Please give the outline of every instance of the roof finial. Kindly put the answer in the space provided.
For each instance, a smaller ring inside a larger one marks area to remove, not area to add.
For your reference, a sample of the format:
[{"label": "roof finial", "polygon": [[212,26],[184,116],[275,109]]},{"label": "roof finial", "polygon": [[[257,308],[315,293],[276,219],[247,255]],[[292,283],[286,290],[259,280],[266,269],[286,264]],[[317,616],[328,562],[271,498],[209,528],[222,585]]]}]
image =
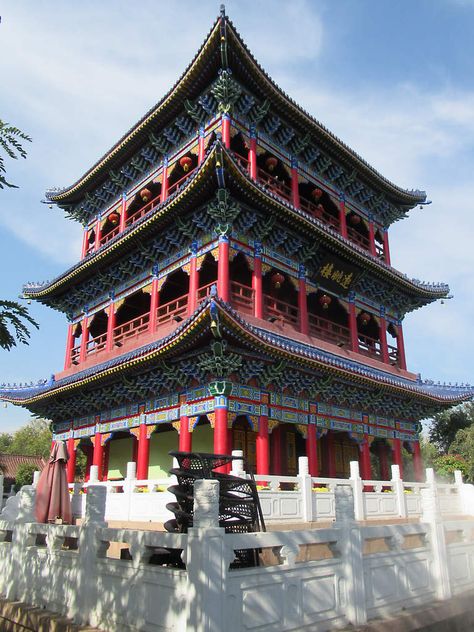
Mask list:
[{"label": "roof finial", "polygon": [[226,16],[225,10],[225,6],[226,5],[222,4],[220,6],[220,12],[221,18],[225,18]]}]

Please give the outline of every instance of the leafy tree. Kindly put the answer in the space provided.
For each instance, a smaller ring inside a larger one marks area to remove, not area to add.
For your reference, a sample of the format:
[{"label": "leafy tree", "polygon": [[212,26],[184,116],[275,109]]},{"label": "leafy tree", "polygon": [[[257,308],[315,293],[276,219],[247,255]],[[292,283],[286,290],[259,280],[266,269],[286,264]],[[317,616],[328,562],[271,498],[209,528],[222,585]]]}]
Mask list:
[{"label": "leafy tree", "polygon": [[[27,153],[20,141],[31,142],[31,138],[27,135],[17,128],[4,122],[0,118],[0,147],[11,159],[18,159],[18,157],[26,158]],[[18,188],[13,184],[8,182],[5,177],[6,169],[3,156],[0,153],[0,190],[6,187],[13,188]]]},{"label": "leafy tree", "polygon": [[15,432],[8,452],[14,454],[32,455],[41,456],[45,458],[49,456],[51,449],[52,433],[49,427],[49,422],[44,419],[31,419],[29,423]]},{"label": "leafy tree", "polygon": [[442,478],[451,479],[455,470],[460,470],[464,476],[468,476],[469,468],[468,463],[463,458],[463,457],[457,454],[445,454],[439,456],[434,463],[436,471]]},{"label": "leafy tree", "polygon": [[421,453],[424,467],[435,467],[435,462],[438,457],[441,456],[439,451],[437,447],[432,443],[426,439],[427,438],[422,437],[420,443]]},{"label": "leafy tree", "polygon": [[31,485],[33,481],[33,475],[37,468],[34,464],[28,463],[23,463],[18,466],[15,482],[16,489],[18,490],[25,485]]},{"label": "leafy tree", "polygon": [[[28,312],[27,308],[14,301],[4,300],[0,300],[0,347],[4,349],[9,350],[19,342],[27,345],[30,337],[30,333],[27,327],[22,320],[23,319],[27,321],[37,329],[40,328],[38,324]],[[8,328],[13,328],[13,332]]]},{"label": "leafy tree", "polygon": [[451,444],[454,440],[457,432],[461,429],[467,428],[474,423],[474,404],[468,403],[434,415],[433,421],[429,435],[430,441],[436,445],[442,453],[447,453]]},{"label": "leafy tree", "polygon": [[10,448],[13,438],[12,434],[8,433],[0,433],[0,453],[8,453],[10,450]]},{"label": "leafy tree", "polygon": [[474,482],[474,424],[466,428],[457,431],[454,441],[451,444],[449,450],[450,454],[458,454],[466,461],[467,467],[466,477],[469,481]]}]

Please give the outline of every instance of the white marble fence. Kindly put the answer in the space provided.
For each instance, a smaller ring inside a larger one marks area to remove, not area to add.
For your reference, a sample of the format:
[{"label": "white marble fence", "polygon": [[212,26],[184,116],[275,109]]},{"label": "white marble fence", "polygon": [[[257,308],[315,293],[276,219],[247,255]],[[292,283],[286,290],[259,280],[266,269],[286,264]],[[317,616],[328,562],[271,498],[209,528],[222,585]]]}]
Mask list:
[{"label": "white marble fence", "polygon": [[[340,487],[348,487],[353,490],[356,520],[402,518],[419,518],[421,514],[421,489],[435,486],[439,496],[442,513],[450,516],[474,515],[474,502],[467,500],[474,497],[474,486],[464,484],[457,475],[454,484],[442,484],[435,481],[433,471],[428,469],[425,483],[408,482],[401,480],[398,465],[392,465],[392,479],[388,481],[364,480],[360,479],[358,461],[351,462],[351,475],[349,479],[309,477],[307,457],[299,457],[299,473],[297,477],[261,475],[255,476],[265,521],[269,523],[285,523],[326,521],[335,519],[335,490]],[[147,480],[136,480],[135,475],[135,463],[128,463],[127,476],[123,481],[112,481],[100,483],[96,480],[96,468],[92,467],[90,483],[70,485],[73,513],[78,518],[84,516],[88,485],[102,485],[107,490],[105,519],[111,521],[164,522],[173,517],[166,508],[166,504],[176,499],[166,489],[177,482],[172,478]],[[234,474],[246,475],[236,462]]]},{"label": "white marble fence", "polygon": [[[246,631],[281,632],[293,630],[320,632],[364,623],[370,619],[400,612],[412,606],[428,604],[474,588],[474,519],[445,520],[442,509],[445,494],[437,486],[427,485],[421,489],[421,521],[412,523],[380,525],[362,524],[356,520],[354,486],[346,483],[334,487],[334,520],[329,527],[260,533],[226,534],[218,526],[218,480],[196,481],[194,527],[184,534],[109,528],[104,520],[108,495],[104,485],[89,485],[82,526],[35,524],[33,511],[35,487],[25,487],[5,508],[0,517],[0,593],[10,600],[20,600],[64,614],[78,623],[96,626],[107,632],[186,632]],[[162,547],[176,549],[185,566],[180,569],[153,564],[153,554]],[[232,568],[235,551],[254,550],[260,562],[252,568]],[[108,554],[117,543],[129,552],[119,560]]]}]

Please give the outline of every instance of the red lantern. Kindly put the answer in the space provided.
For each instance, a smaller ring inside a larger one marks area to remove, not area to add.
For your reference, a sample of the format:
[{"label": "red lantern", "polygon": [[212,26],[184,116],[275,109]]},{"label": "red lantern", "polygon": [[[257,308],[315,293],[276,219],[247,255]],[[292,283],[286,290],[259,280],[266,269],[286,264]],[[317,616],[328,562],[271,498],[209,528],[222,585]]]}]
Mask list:
[{"label": "red lantern", "polygon": [[179,163],[184,172],[188,172],[190,169],[192,165],[192,159],[188,156],[183,156],[179,161]]},{"label": "red lantern", "polygon": [[118,223],[120,218],[119,214],[115,211],[114,211],[109,214],[108,219],[113,226],[116,226]]},{"label": "red lantern", "polygon": [[281,285],[285,282],[285,277],[280,273],[276,273],[272,275],[271,279],[274,289],[280,289]]},{"label": "red lantern", "polygon": [[332,301],[332,298],[329,296],[325,294],[324,294],[320,297],[319,302],[323,309],[327,310]]},{"label": "red lantern", "polygon": [[349,219],[350,223],[353,225],[358,225],[361,221],[361,217],[355,214],[352,214]]},{"label": "red lantern", "polygon": [[266,160],[265,164],[267,169],[269,172],[273,172],[278,163],[278,162],[277,158],[273,157],[268,157]]},{"label": "red lantern", "polygon": [[363,326],[367,326],[370,321],[371,317],[368,313],[364,312],[363,311],[360,315],[360,319],[361,323]]},{"label": "red lantern", "polygon": [[139,194],[143,202],[146,203],[150,200],[151,200],[152,194],[150,190],[146,188],[145,188],[141,190]]},{"label": "red lantern", "polygon": [[323,192],[321,189],[317,188],[315,188],[311,193],[312,197],[316,200],[320,200],[318,199],[322,196]]}]

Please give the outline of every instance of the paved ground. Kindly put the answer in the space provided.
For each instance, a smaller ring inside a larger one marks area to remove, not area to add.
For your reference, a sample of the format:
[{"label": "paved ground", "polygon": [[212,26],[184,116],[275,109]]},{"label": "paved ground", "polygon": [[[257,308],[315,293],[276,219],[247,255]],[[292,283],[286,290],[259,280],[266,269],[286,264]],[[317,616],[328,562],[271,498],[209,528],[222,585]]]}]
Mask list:
[{"label": "paved ground", "polygon": [[0,631],[6,632],[101,632],[97,628],[85,627],[74,624],[65,617],[55,613],[20,602],[10,602],[0,597]]}]

